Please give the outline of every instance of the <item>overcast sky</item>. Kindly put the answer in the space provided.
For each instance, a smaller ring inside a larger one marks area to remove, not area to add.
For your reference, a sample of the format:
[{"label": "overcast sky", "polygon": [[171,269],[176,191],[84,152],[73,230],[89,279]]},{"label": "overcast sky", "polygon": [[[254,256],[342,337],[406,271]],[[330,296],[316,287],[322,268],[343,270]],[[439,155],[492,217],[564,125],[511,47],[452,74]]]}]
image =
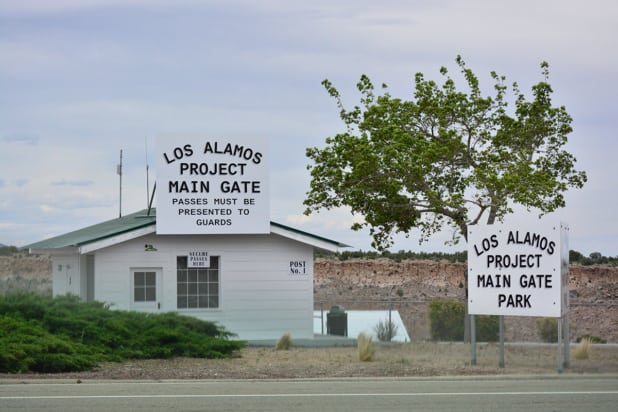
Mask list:
[{"label": "overcast sky", "polygon": [[[618,145],[616,137],[618,81],[618,2],[611,0],[509,0],[381,0],[246,1],[148,0],[0,0],[0,242],[19,246],[117,217],[119,196],[116,166],[121,148],[124,155],[123,214],[146,208],[146,158],[149,154],[151,185],[155,177],[156,137],[161,134],[201,133],[206,136],[258,136],[270,139],[271,220],[352,245],[354,249],[370,249],[369,233],[349,230],[353,218],[347,210],[324,212],[304,218],[302,203],[310,183],[305,148],[324,145],[325,138],[344,130],[335,103],[319,83],[326,77],[338,88],[349,107],[358,102],[355,84],[363,72],[377,84],[388,83],[392,95],[410,99],[416,71],[440,81],[440,65],[456,71],[455,56],[460,53],[488,89],[492,84],[488,73],[494,69],[528,93],[531,85],[541,80],[539,63],[548,60],[555,104],[565,105],[575,121],[568,148],[577,158],[577,167],[587,171],[589,180],[584,188],[567,193],[567,207],[551,217],[570,224],[570,248],[586,254],[597,251],[609,256],[618,256]],[[399,238],[392,250],[457,251],[466,246],[445,247],[447,234],[419,247],[415,232],[408,238]]]}]

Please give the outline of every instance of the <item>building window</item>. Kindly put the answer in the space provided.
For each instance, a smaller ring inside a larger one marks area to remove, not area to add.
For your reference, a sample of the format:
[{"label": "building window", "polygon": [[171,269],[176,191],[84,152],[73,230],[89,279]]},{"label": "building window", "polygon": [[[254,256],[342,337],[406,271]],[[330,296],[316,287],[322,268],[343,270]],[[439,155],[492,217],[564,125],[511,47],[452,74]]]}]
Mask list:
[{"label": "building window", "polygon": [[156,301],[156,272],[150,271],[133,271],[134,279],[134,289],[134,302],[152,302]]},{"label": "building window", "polygon": [[177,308],[182,309],[205,308],[219,308],[219,256],[210,256],[210,268],[188,268],[187,260],[187,256],[177,256]]}]

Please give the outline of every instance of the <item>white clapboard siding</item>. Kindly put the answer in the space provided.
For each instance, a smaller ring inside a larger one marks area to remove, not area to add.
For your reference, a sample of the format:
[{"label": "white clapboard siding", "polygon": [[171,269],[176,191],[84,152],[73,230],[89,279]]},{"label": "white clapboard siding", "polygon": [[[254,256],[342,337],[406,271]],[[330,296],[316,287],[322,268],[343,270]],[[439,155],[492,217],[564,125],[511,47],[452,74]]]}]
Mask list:
[{"label": "white clapboard siding", "polygon": [[[162,275],[157,300],[160,307],[152,310],[159,312],[174,311],[199,318],[218,322],[241,339],[274,339],[287,332],[298,338],[309,338],[313,336],[313,247],[309,245],[277,235],[160,236],[151,234],[94,251],[94,296],[96,300],[107,302],[117,309],[128,310],[132,308],[131,269],[147,269],[160,270]],[[185,256],[192,251],[204,251],[213,256],[219,256],[220,262],[219,307],[215,309],[177,310],[176,256]],[[303,273],[294,273],[290,268],[290,262],[304,262]],[[157,251],[146,251],[145,245],[152,245]]]}]

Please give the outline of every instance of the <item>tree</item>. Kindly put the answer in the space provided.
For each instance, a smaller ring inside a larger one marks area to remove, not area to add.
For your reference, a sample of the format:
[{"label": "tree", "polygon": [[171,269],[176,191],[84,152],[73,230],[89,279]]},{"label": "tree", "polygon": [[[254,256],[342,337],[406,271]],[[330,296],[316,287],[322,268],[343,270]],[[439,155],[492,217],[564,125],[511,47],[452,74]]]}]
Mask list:
[{"label": "tree", "polygon": [[544,214],[565,206],[564,193],[568,188],[581,188],[586,181],[586,173],[575,169],[576,158],[564,149],[568,134],[572,132],[571,119],[564,106],[554,107],[551,100],[553,90],[548,82],[549,66],[545,61],[540,65],[543,79],[532,87],[532,97],[529,101],[516,83],[506,87],[506,77],[490,72],[494,85],[493,95],[484,96],[477,77],[466,65],[461,57],[457,55],[456,62],[465,81],[467,90],[460,91],[444,66],[440,71],[445,80],[441,86],[417,72],[413,99],[407,100],[392,97],[384,84],[382,94],[377,95],[370,79],[364,74],[356,86],[361,94],[360,103],[351,110],[345,110],[340,94],[330,81],[324,80],[322,84],[335,100],[347,131],[326,139],[326,148],[307,148],[306,155],[314,162],[308,166],[312,180],[305,201],[306,215],[323,208],[351,207],[352,212],[364,216],[364,222],[352,225],[355,230],[368,227],[376,249],[383,250],[392,245],[392,236],[396,233],[408,234],[412,228],[419,228],[421,233],[420,243],[447,226],[453,228],[453,243],[467,236],[467,226],[485,219],[490,224],[512,212],[513,205],[518,204]]}]

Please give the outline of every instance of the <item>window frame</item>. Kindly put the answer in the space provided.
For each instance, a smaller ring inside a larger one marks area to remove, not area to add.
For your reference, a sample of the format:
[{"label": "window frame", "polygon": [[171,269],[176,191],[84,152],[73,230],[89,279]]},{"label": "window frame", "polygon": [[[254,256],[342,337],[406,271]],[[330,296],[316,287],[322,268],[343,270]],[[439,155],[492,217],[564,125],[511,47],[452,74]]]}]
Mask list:
[{"label": "window frame", "polygon": [[221,256],[210,256],[210,268],[188,268],[188,255],[178,255],[176,258],[176,307],[178,311],[209,311],[221,309]]},{"label": "window frame", "polygon": [[[132,270],[132,299],[133,303],[150,303],[157,302],[157,270],[139,269],[136,270]],[[141,280],[138,285],[137,275],[143,275]],[[137,293],[139,291],[143,293],[138,300]]]},{"label": "window frame", "polygon": [[[163,288],[163,268],[159,266],[136,266],[129,268],[129,288],[128,292],[129,306],[130,310],[150,312],[155,312],[161,309],[161,305],[163,301],[163,297],[164,293]],[[139,279],[136,286],[136,273],[150,273],[148,272],[154,273],[154,284],[150,284],[149,286],[154,288],[154,300],[136,300],[136,287],[139,288],[140,284]]]}]

